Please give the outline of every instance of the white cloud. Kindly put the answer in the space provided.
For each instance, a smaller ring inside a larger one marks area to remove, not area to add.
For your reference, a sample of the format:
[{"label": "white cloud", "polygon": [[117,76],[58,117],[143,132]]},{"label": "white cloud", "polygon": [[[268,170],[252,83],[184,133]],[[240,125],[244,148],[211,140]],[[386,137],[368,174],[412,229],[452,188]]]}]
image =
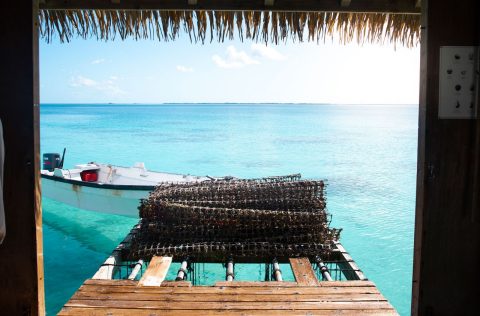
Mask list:
[{"label": "white cloud", "polygon": [[98,59],[96,59],[91,62],[91,64],[100,64],[105,62],[106,60],[102,58]]},{"label": "white cloud", "polygon": [[110,76],[108,80],[98,81],[79,75],[70,78],[70,86],[77,88],[84,88],[96,90],[107,94],[113,96],[123,95],[126,93],[116,84],[117,76]]},{"label": "white cloud", "polygon": [[79,75],[75,77],[72,77],[70,81],[70,85],[73,87],[93,87],[97,85],[98,83],[95,81],[89,78],[84,77],[80,75]]},{"label": "white cloud", "polygon": [[241,68],[247,65],[259,64],[259,62],[251,57],[244,51],[239,51],[232,45],[227,47],[227,53],[225,59],[216,54],[212,56],[212,60],[218,67],[223,68]]},{"label": "white cloud", "polygon": [[192,68],[181,65],[177,65],[176,67],[177,71],[182,72],[192,72],[195,70]]},{"label": "white cloud", "polygon": [[253,44],[252,43],[251,48],[252,51],[255,56],[259,56],[270,60],[281,61],[286,59],[286,56],[283,55],[274,48],[272,47],[260,44]]}]

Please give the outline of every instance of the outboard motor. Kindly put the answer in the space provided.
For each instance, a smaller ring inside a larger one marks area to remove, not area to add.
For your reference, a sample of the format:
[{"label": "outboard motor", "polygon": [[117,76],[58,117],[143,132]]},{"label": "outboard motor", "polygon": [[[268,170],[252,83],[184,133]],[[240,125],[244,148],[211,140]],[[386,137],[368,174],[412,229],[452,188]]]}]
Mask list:
[{"label": "outboard motor", "polygon": [[54,171],[55,168],[59,168],[61,164],[61,157],[59,153],[46,153],[44,154],[43,155],[43,169],[46,170],[50,171]]}]

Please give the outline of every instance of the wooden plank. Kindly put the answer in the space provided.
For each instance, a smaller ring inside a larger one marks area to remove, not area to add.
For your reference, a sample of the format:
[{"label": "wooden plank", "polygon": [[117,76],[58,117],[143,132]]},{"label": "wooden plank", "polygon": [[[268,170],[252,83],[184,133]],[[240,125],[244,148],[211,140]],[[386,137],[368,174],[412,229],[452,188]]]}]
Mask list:
[{"label": "wooden plank", "polygon": [[307,294],[299,295],[294,293],[274,295],[252,294],[244,294],[240,295],[234,294],[192,294],[188,293],[180,294],[176,294],[140,293],[108,293],[88,292],[78,291],[73,295],[71,299],[76,300],[105,300],[142,301],[171,301],[214,302],[224,302],[228,301],[237,302],[302,302],[330,301],[335,302],[376,301],[387,301],[381,294],[359,294],[355,293],[349,294],[344,293],[317,295],[319,294]]},{"label": "wooden plank", "polygon": [[[153,309],[145,310],[137,309],[133,310],[113,308],[91,308],[65,307],[57,315],[65,316],[76,315],[103,316],[107,315],[126,316],[168,316],[172,315],[181,316],[185,316],[198,315],[199,311],[197,310],[167,310]],[[226,310],[220,309],[218,310],[206,310],[202,311],[201,315],[229,315],[242,316],[249,315],[270,316],[287,315],[291,316],[320,315],[352,315],[352,310],[284,310],[248,310],[247,312],[243,310]],[[360,315],[368,315],[385,316],[398,315],[393,309],[391,310],[355,310],[355,314]]]},{"label": "wooden plank", "polygon": [[355,293],[376,294],[380,293],[377,288],[373,287],[298,287],[294,288],[276,287],[176,287],[125,287],[121,286],[113,287],[96,286],[88,285],[84,285],[79,288],[78,292],[107,293],[138,293],[144,293],[167,294],[171,293],[180,294],[233,294],[237,295],[250,294],[273,295],[292,294],[302,295],[303,294],[321,295],[328,294],[346,294]]},{"label": "wooden plank", "polygon": [[289,282],[267,281],[263,281],[265,282],[260,281],[256,281],[252,282],[248,281],[220,281],[215,283],[215,286],[220,287],[224,286],[225,287],[298,287],[298,286],[297,282]]},{"label": "wooden plank", "polygon": [[[133,280],[115,280],[95,279],[89,279],[85,281],[84,285],[99,286],[123,287],[127,286],[136,287],[139,281]],[[164,280],[161,285],[163,287],[191,287],[192,283],[189,281],[174,281]]]},{"label": "wooden plank", "polygon": [[138,309],[158,309],[173,310],[184,309],[199,310],[222,309],[250,310],[291,309],[300,310],[304,309],[309,310],[341,309],[350,310],[377,309],[391,309],[392,307],[387,301],[373,302],[282,302],[270,302],[266,305],[265,302],[203,302],[200,304],[196,302],[138,301],[108,300],[79,300],[71,299],[64,305],[67,307],[98,307],[115,308]]},{"label": "wooden plank", "polygon": [[127,286],[129,285],[134,286],[138,285],[138,281],[134,280],[123,280],[125,279],[119,280],[98,279],[89,279],[85,280],[84,285],[91,285],[112,286]]},{"label": "wooden plank", "polygon": [[[297,287],[300,285],[296,282],[282,282],[270,281],[266,282],[258,281],[253,282],[245,281],[241,281],[227,282],[221,281],[223,282],[216,282],[214,286],[245,287]],[[310,285],[312,286],[317,287],[347,287],[368,286],[375,287],[374,283],[370,281],[361,281],[356,280],[352,281],[342,281],[322,282],[318,282],[315,284]]]},{"label": "wooden plank", "polygon": [[161,285],[163,287],[192,287],[192,283],[189,281],[163,281]]},{"label": "wooden plank", "polygon": [[[266,286],[287,287],[298,287],[297,282],[278,282],[274,281],[264,282],[236,281],[230,282],[223,281],[219,282],[216,282],[215,286],[244,287],[262,287]],[[375,284],[371,281],[363,281],[356,280],[352,281],[340,281],[324,282],[320,282],[314,286],[323,287],[375,287]],[[124,280],[99,280],[87,279],[84,283],[84,285],[92,285],[113,286],[136,285],[138,281]],[[182,282],[170,281],[165,281],[161,286],[173,286],[178,283],[182,285]],[[213,287],[207,286],[196,287],[199,288],[211,288]],[[192,283],[183,280],[184,284],[190,284]]]},{"label": "wooden plank", "polygon": [[290,258],[290,264],[297,283],[300,285],[313,286],[318,285],[318,281],[308,258]]},{"label": "wooden plank", "polygon": [[160,286],[164,280],[168,272],[168,270],[172,262],[172,257],[164,257],[154,256],[151,260],[144,274],[138,283],[138,286]]},{"label": "wooden plank", "polygon": [[304,12],[309,11],[361,12],[385,12],[419,14],[420,10],[412,0],[356,0],[350,3],[348,7],[341,6],[343,1],[335,0],[304,0],[300,1],[282,0],[275,0],[274,6],[265,6],[265,0],[245,0],[241,1],[223,0],[205,0],[199,1],[194,5],[189,4],[188,1],[164,0],[131,0],[127,1],[93,0],[89,1],[79,0],[49,0],[40,4],[40,9],[117,9],[134,10],[141,9],[150,10],[154,9],[169,10],[233,10],[238,11],[249,10],[300,11]]}]

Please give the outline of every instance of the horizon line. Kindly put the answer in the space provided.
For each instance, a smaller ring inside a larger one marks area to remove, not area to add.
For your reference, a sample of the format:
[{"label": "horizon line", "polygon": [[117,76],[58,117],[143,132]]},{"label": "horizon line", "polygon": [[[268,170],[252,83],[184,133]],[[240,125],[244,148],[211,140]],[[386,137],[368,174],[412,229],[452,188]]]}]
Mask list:
[{"label": "horizon line", "polygon": [[40,102],[40,105],[107,105],[227,105],[231,104],[232,105],[371,105],[375,106],[380,105],[420,105],[417,103],[342,103],[320,102],[158,102],[160,103],[147,102],[146,103],[140,102],[75,102],[69,103],[63,102]]}]

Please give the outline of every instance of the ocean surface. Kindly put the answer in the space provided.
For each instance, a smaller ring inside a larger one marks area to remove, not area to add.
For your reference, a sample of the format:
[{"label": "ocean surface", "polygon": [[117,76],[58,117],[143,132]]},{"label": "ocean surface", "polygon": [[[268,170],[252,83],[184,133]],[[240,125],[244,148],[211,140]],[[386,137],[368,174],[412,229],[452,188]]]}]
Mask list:
[{"label": "ocean surface", "polygon": [[[370,280],[374,281],[382,292],[402,315],[409,315],[411,295],[418,117],[418,105],[373,105],[237,104],[91,105],[41,104],[41,152],[60,152],[67,147],[65,167],[72,167],[76,164],[94,161],[129,166],[143,161],[148,169],[168,172],[218,176],[257,177],[301,173],[304,178],[328,180],[327,193],[328,210],[333,216],[332,226],[343,228],[341,241]],[[111,251],[123,238],[135,223],[135,219],[80,210],[43,197],[45,278],[47,313],[53,316],[85,280],[92,276]],[[257,265],[250,265],[239,271],[239,278],[260,277],[264,271]],[[204,277],[212,282],[225,276],[205,273]]]}]

